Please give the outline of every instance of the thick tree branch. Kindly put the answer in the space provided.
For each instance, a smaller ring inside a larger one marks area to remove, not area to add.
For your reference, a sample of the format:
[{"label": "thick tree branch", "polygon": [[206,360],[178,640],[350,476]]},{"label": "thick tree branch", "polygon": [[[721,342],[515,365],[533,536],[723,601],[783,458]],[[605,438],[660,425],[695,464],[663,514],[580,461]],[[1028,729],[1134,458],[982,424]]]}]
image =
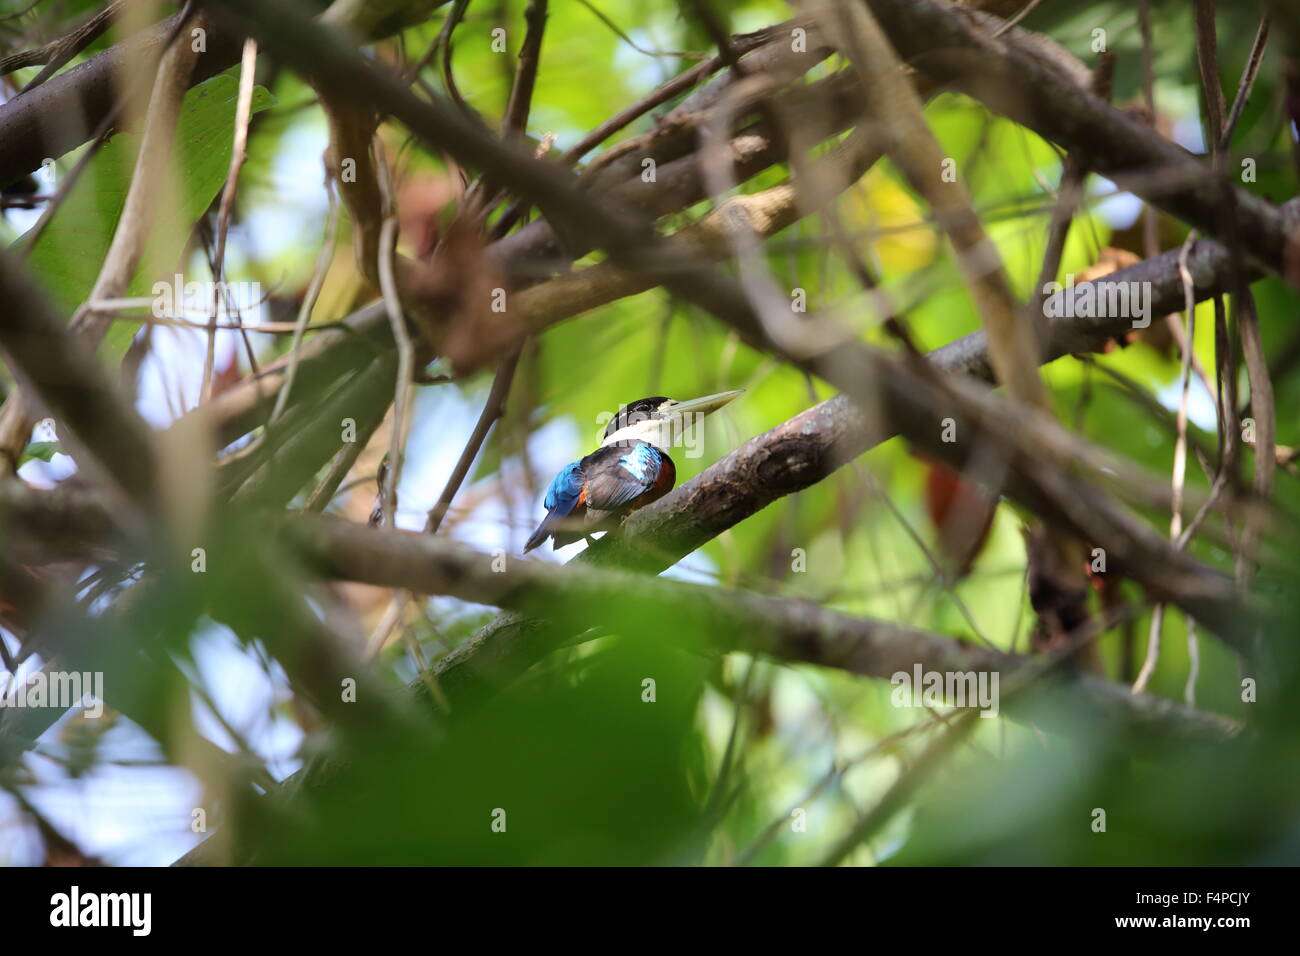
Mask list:
[{"label": "thick tree branch", "polygon": [[90,455],[78,459],[83,466],[99,465],[134,503],[143,506],[151,502],[156,478],[156,459],[151,432],[135,410],[122,400],[107,374],[84,341],[70,333],[65,321],[57,314],[11,254],[0,251],[0,297],[6,304],[0,315],[0,345],[11,368],[60,422],[68,427],[79,446]]},{"label": "thick tree branch", "polygon": [[1057,64],[1004,37],[992,37],[989,18],[934,0],[868,0],[871,9],[899,53],[921,71],[976,98],[990,107],[1079,155],[1086,164],[1209,236],[1220,236],[1225,214],[1236,219],[1246,255],[1258,266],[1287,278],[1288,249],[1293,229],[1276,207],[1237,187],[1225,187],[1209,167],[1134,118],[1114,108],[1061,73]]},{"label": "thick tree branch", "polygon": [[[41,84],[36,88],[0,106],[0,186],[6,185],[41,167],[44,158],[58,158],[93,137],[102,119],[116,108],[120,95],[138,72],[150,73],[167,39],[177,29],[180,13],[163,20],[146,31]],[[321,16],[325,21],[352,28],[360,35],[374,38],[387,35],[449,0],[388,0],[358,3],[347,0],[338,0]],[[189,82],[194,85],[238,63],[243,39],[227,31],[209,30],[206,40],[207,48]]]},{"label": "thick tree branch", "polygon": [[[593,206],[559,172],[514,152],[491,139],[480,129],[439,102],[421,103],[385,73],[359,59],[333,36],[278,8],[254,8],[244,0],[228,0],[223,6],[237,8],[252,19],[256,33],[307,74],[334,85],[340,96],[360,96],[363,90],[387,111],[407,124],[420,138],[483,170],[487,175],[509,181],[526,198],[537,203],[557,223],[585,231],[596,244],[605,248],[615,262],[649,270],[673,291],[716,314],[739,330],[745,339],[762,348],[767,338],[739,288],[714,272],[674,256],[632,219],[624,219],[617,211]],[[887,379],[888,400],[905,409],[908,403],[906,369],[859,348],[847,348],[831,328],[812,353],[822,357],[811,366],[845,388],[866,407],[871,407],[878,396],[863,390],[862,373],[874,370]],[[1110,532],[1130,537],[1134,531],[1115,513],[1108,517]],[[1209,608],[1219,628],[1232,624],[1224,609]],[[1044,486],[1021,489],[1038,497],[1041,505]],[[1223,601],[1216,589],[1208,600]],[[1116,540],[1115,547],[1122,552],[1126,545]]]},{"label": "thick tree branch", "polygon": [[[661,500],[637,512],[624,523],[621,534],[603,539],[583,554],[587,561],[659,572],[774,501],[815,484],[883,439],[846,395],[837,395],[752,439]],[[1094,301],[1129,283],[1149,284],[1153,316],[1179,309],[1184,297],[1178,269],[1178,249],[1172,251],[1052,296],[1043,327],[1045,363],[1071,353],[1094,351],[1133,326],[1130,318],[1113,316],[1079,317],[1081,303],[1091,296]],[[476,633],[474,639],[439,665],[441,674],[460,668],[475,669],[477,656],[515,655],[534,660],[543,655],[529,648],[527,638],[533,624],[514,615],[504,615]],[[1232,256],[1223,245],[1209,240],[1196,243],[1188,262],[1197,302],[1221,293],[1233,280]],[[940,370],[992,382],[992,368],[982,329],[931,353],[928,360]],[[1290,215],[1300,214],[1300,200],[1285,207]],[[1064,307],[1067,296],[1074,300],[1072,309]]]},{"label": "thick tree branch", "polygon": [[[708,650],[718,653],[740,650],[786,662],[825,666],[886,680],[899,671],[910,672],[915,664],[934,671],[996,671],[1008,677],[1033,661],[886,622],[849,616],[804,602],[592,568],[570,569],[550,563],[513,559],[504,570],[494,570],[494,558],[438,537],[408,533],[387,534],[327,516],[287,524],[288,533],[309,563],[329,575],[428,594],[443,594],[592,626],[605,621],[622,632],[637,631],[650,640],[673,639],[675,634],[687,633],[686,646],[699,651],[698,638],[713,642]],[[1204,742],[1224,739],[1235,731],[1230,720],[1139,695],[1103,681],[1085,678],[1059,687],[1070,700],[1056,700],[1066,709],[1080,704],[1113,728],[1141,729],[1158,737]],[[1035,719],[1046,719],[1046,713],[1035,709]]]},{"label": "thick tree branch", "polygon": [[1035,338],[1022,308],[1015,299],[997,249],[973,209],[971,199],[959,177],[948,183],[943,176],[945,155],[923,115],[922,99],[904,74],[901,63],[868,9],[856,3],[825,7],[821,15],[842,26],[840,43],[866,89],[876,118],[874,127],[885,141],[887,151],[914,189],[926,200],[949,239],[990,343],[990,357],[999,381],[1013,397],[1029,406],[1050,414],[1049,397],[1038,373]]},{"label": "thick tree branch", "polygon": [[[0,106],[0,184],[7,184],[40,167],[45,158],[57,158],[93,137],[103,117],[116,109],[122,90],[129,89],[137,75],[149,75],[163,51],[163,45],[179,25],[180,13],[162,21],[141,34],[115,46]],[[189,83],[199,83],[239,61],[240,41],[226,32],[212,31],[207,38],[207,53],[201,56]]]}]

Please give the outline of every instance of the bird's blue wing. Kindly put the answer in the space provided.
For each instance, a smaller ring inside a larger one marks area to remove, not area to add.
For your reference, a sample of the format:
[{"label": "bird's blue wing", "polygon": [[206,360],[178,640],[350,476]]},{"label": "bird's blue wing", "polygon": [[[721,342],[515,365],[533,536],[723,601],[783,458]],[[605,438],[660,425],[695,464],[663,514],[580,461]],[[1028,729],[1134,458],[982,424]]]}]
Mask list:
[{"label": "bird's blue wing", "polygon": [[[559,534],[558,530],[577,507],[582,494],[584,480],[581,462],[573,462],[566,466],[554,478],[548,488],[544,503],[548,513],[542,522],[525,544],[525,554],[544,543],[548,537]],[[558,537],[555,546],[559,548],[560,544]]]},{"label": "bird's blue wing", "polygon": [[544,505],[548,512],[558,511],[563,515],[568,514],[576,504],[582,491],[583,477],[582,462],[576,461],[567,465],[554,477],[547,490]]},{"label": "bird's blue wing", "polygon": [[616,511],[624,507],[655,487],[664,466],[664,456],[659,450],[649,444],[638,442],[629,447],[607,446],[588,456],[582,462],[586,483],[586,504],[589,509],[599,511]]}]

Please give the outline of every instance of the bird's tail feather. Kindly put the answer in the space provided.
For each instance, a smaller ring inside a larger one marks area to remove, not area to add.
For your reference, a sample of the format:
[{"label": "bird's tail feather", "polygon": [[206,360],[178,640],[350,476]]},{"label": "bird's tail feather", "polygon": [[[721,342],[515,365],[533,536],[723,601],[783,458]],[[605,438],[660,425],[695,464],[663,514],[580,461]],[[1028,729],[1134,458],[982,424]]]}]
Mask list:
[{"label": "bird's tail feather", "polygon": [[558,513],[559,509],[552,509],[526,542],[524,549],[525,554],[542,545],[562,521],[564,516]]}]

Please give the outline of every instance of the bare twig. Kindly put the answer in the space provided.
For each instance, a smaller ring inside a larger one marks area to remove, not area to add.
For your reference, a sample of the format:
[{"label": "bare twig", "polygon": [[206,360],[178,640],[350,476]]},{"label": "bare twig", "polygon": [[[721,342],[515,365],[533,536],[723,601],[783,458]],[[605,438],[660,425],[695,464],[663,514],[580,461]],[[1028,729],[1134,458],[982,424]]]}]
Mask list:
[{"label": "bare twig", "polygon": [[[1173,500],[1171,510],[1170,537],[1179,547],[1182,528],[1182,500],[1184,487],[1187,439],[1187,415],[1191,369],[1191,356],[1194,333],[1195,299],[1192,279],[1187,266],[1187,259],[1196,241],[1196,233],[1192,232],[1180,251],[1179,270],[1185,290],[1186,330],[1182,352],[1182,367],[1180,400],[1177,418],[1177,432],[1171,481]],[[1144,692],[1157,666],[1165,606],[1159,602],[1153,610],[1147,650],[1144,662],[1133,685],[1133,693]]]},{"label": "bare twig", "polygon": [[540,55],[547,13],[547,0],[530,0],[524,15],[528,26],[523,44],[518,55],[519,64],[502,124],[503,134],[521,136],[526,132],[535,83],[540,63]]},{"label": "bare twig", "polygon": [[901,62],[864,3],[838,5],[848,57],[867,88],[872,91],[878,127],[890,153],[914,188],[927,199],[952,243],[988,337],[992,362],[998,379],[1014,398],[1035,409],[1048,410],[1047,393],[1038,375],[1037,338],[1012,293],[995,246],[971,208],[970,198],[959,178],[944,181],[945,157],[923,117],[921,99],[904,75]]},{"label": "bare twig", "polygon": [[[1032,299],[1035,306],[1030,314],[1042,316],[1042,305],[1047,295],[1047,284],[1055,279],[1058,273],[1075,211],[1083,197],[1088,170],[1077,154],[1071,153],[1064,162],[1057,202],[1053,209],[1042,265]],[[1092,92],[1109,102],[1117,58],[1112,52],[1100,55],[1093,76]]]},{"label": "bare twig", "polygon": [[328,200],[328,208],[324,239],[306,291],[303,297],[293,329],[293,336],[283,385],[278,391],[269,422],[273,423],[279,419],[283,413],[290,394],[299,364],[301,341],[322,288],[334,254],[339,216],[339,207],[332,174],[326,169],[325,184]]},{"label": "bare twig", "polygon": [[42,84],[91,43],[110,28],[122,9],[131,0],[114,0],[109,5],[69,33],[37,49],[0,58],[0,75],[5,75],[18,69],[41,64],[45,65],[38,75],[24,86],[23,92],[29,92]]},{"label": "bare twig", "polygon": [[[118,297],[127,288],[140,262],[153,221],[156,203],[171,154],[171,144],[181,104],[197,57],[188,44],[175,42],[188,14],[188,3],[184,14],[174,20],[167,35],[167,45],[154,80],[140,151],[118,226],[88,301]],[[0,408],[0,458],[6,470],[16,470],[18,458],[32,429],[31,411],[20,392],[14,392]],[[98,148],[89,149],[76,166],[23,245],[23,255],[27,254]],[[105,317],[84,306],[69,320],[72,328],[85,331],[96,347],[106,326]],[[95,143],[102,144],[121,113],[121,105],[110,108],[99,125]]]},{"label": "bare twig", "polygon": [[[925,784],[968,737],[979,719],[979,711],[967,708],[950,720],[944,730],[927,744],[918,757],[905,769],[877,802],[823,858],[819,865],[832,867],[842,862],[896,813]],[[1116,614],[1107,619],[1093,621],[1069,635],[1067,642],[1056,651],[1033,660],[1031,664],[1011,674],[1001,688],[1000,695],[1003,707],[1013,709],[1047,679],[1066,668],[1085,647],[1095,642],[1098,636],[1119,622]]]},{"label": "bare twig", "polygon": [[0,295],[7,306],[0,314],[0,345],[11,368],[62,423],[69,428],[77,444],[74,456],[90,470],[100,465],[112,483],[125,492],[125,501],[140,507],[153,502],[156,462],[151,432],[132,407],[123,400],[96,359],[85,337],[73,334],[11,254],[0,252]]},{"label": "bare twig", "polygon": [[578,0],[621,40],[638,53],[655,57],[669,57],[681,59],[707,59],[707,54],[697,52],[677,51],[659,51],[646,49],[640,46],[628,36],[626,32],[598,8],[589,0]]},{"label": "bare twig", "polygon": [[[436,534],[456,495],[469,473],[493,425],[504,413],[506,401],[522,351],[522,345],[515,349],[503,360],[496,373],[486,401],[473,430],[437,500],[427,513],[424,534]],[[414,596],[408,591],[400,591],[392,597],[386,610],[367,643],[367,658],[375,656],[387,645],[393,630],[401,620],[407,605]]]},{"label": "bare twig", "polygon": [[467,477],[493,424],[504,414],[506,401],[522,351],[521,345],[503,359],[494,378],[483,408],[471,434],[441,494],[427,514],[424,530],[426,534],[436,534],[457,492]]},{"label": "bare twig", "polygon": [[[383,520],[389,528],[395,528],[396,503],[403,461],[415,366],[415,350],[406,322],[393,272],[393,260],[397,235],[396,209],[386,201],[388,211],[383,223],[379,246],[378,271],[385,304],[399,356],[390,447],[388,455],[388,476],[380,495]],[[380,181],[386,196],[391,197],[385,160],[379,155],[377,164],[380,174]]]},{"label": "bare twig", "polygon": [[[1143,99],[1148,123],[1154,132],[1157,127],[1158,119],[1154,94],[1153,39],[1150,12],[1150,0],[1138,0],[1138,16],[1141,38],[1141,62]],[[1149,258],[1159,253],[1158,210],[1148,201],[1143,204],[1143,253]]]},{"label": "bare twig", "polygon": [[[1262,339],[1258,315],[1253,295],[1248,289],[1237,295],[1238,323],[1251,392],[1250,409],[1254,422],[1254,472],[1253,487],[1256,495],[1265,501],[1272,497],[1277,461],[1274,449],[1276,442],[1276,402]],[[1255,559],[1254,548],[1260,530],[1257,523],[1251,523],[1243,532],[1237,563],[1237,576],[1243,582],[1250,577]]]},{"label": "bare twig", "polygon": [[1270,18],[1266,15],[1261,20],[1232,105],[1218,142],[1220,151],[1226,151],[1247,103],[1261,64],[1270,31]]},{"label": "bare twig", "polygon": [[233,146],[228,173],[220,201],[213,264],[214,287],[200,393],[200,404],[210,402],[216,340],[216,327],[221,295],[225,280],[225,256],[227,236],[237,188],[239,173],[245,160],[249,121],[256,73],[257,47],[256,41],[250,38],[244,43],[236,109]]}]

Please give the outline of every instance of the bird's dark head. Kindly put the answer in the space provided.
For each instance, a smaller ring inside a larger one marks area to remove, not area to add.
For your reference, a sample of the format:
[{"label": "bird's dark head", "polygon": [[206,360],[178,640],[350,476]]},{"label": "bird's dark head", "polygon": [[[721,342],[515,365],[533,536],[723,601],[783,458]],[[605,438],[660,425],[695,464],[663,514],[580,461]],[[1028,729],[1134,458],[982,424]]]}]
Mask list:
[{"label": "bird's dark head", "polygon": [[638,441],[644,441],[666,451],[684,429],[691,426],[695,416],[703,416],[725,405],[741,393],[741,389],[680,401],[662,396],[654,396],[637,400],[622,407],[606,426],[602,445]]},{"label": "bird's dark head", "polygon": [[603,437],[608,438],[616,432],[628,427],[652,418],[663,418],[670,407],[675,404],[673,400],[663,396],[653,396],[632,402],[622,407],[607,425]]}]

